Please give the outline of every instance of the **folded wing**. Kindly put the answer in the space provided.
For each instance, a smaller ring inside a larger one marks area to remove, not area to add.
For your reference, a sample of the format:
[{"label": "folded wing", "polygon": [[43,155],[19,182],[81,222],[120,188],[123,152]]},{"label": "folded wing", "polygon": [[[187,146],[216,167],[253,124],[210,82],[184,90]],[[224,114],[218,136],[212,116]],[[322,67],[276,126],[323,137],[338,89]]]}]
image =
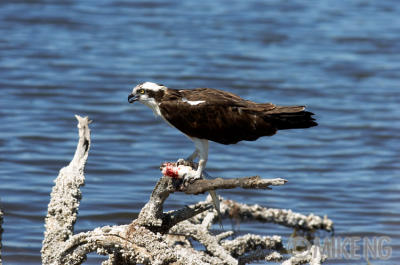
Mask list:
[{"label": "folded wing", "polygon": [[159,107],[164,118],[172,125],[187,135],[193,137],[211,140],[223,144],[233,144],[243,140],[249,141],[253,141],[262,136],[270,136],[275,134],[278,129],[306,128],[317,125],[312,117],[312,113],[305,111],[303,106],[284,107],[276,106],[270,103],[257,103],[243,99],[229,92],[206,88],[191,90],[180,90],[165,96],[169,97],[163,100]]}]

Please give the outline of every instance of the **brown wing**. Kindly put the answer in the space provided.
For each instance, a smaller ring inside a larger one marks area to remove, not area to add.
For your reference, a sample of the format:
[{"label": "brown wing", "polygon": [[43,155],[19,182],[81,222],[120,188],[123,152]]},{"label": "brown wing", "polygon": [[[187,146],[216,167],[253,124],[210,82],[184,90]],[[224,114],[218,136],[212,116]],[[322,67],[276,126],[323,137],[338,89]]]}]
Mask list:
[{"label": "brown wing", "polygon": [[258,108],[263,111],[272,110],[275,108],[275,105],[271,103],[256,103],[242,98],[232,93],[221,90],[214,89],[210,88],[198,88],[191,90],[179,90],[180,95],[188,100],[193,101],[199,101],[203,100],[210,104],[223,104],[239,106],[246,108]]},{"label": "brown wing", "polygon": [[[262,136],[273,135],[277,130],[273,123],[265,120],[261,114],[274,109],[276,106],[270,103],[258,104],[251,101],[245,100],[229,92],[206,88],[200,88],[202,89],[173,91],[170,96],[166,95],[159,107],[164,118],[175,127],[187,135],[193,137],[211,140],[223,144],[233,144],[243,140],[253,141]],[[187,101],[194,102],[205,101],[194,105],[190,105]]]}]

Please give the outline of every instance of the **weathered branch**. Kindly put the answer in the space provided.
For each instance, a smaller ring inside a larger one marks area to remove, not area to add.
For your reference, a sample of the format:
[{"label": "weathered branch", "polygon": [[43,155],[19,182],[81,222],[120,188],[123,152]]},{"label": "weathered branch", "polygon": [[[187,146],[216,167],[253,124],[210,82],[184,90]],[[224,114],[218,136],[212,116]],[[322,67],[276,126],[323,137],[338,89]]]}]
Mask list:
[{"label": "weathered branch", "polygon": [[169,212],[165,214],[163,212],[163,206],[164,202],[170,194],[175,192],[177,187],[176,180],[169,177],[163,176],[159,181],[153,191],[148,203],[143,207],[136,221],[137,224],[149,227],[153,231],[167,232],[169,228],[173,226],[181,221],[189,219],[194,216],[213,207],[210,203],[204,204],[199,204],[192,207],[186,207],[180,210],[174,211]]},{"label": "weathered branch", "polygon": [[245,264],[257,260],[265,259],[267,256],[271,260],[278,261],[283,257],[279,254],[271,254],[274,253],[278,253],[274,250],[282,251],[284,249],[282,243],[281,237],[277,236],[264,236],[254,235],[248,234],[243,236],[235,238],[234,240],[225,240],[221,242],[223,247],[229,251],[233,257],[237,258],[240,264]]},{"label": "weathered branch", "polygon": [[268,262],[279,262],[283,258],[281,254],[279,252],[275,251],[266,250],[260,249],[256,249],[255,251],[248,253],[245,254],[239,258],[239,264],[245,264],[250,263],[254,261],[257,261],[264,260]]},{"label": "weathered branch", "polygon": [[60,246],[70,237],[73,235],[73,228],[76,221],[78,209],[81,197],[80,187],[84,184],[84,169],[90,147],[90,130],[88,126],[90,122],[87,116],[83,118],[76,115],[78,121],[79,139],[75,153],[73,158],[69,165],[61,169],[57,178],[51,194],[51,199],[48,208],[48,213],[45,220],[45,231],[42,249],[42,264],[52,264],[58,258]]},{"label": "weathered branch", "polygon": [[[229,179],[223,179],[219,178],[215,179],[199,179],[188,185],[184,185],[183,178],[174,178],[166,176],[163,176],[158,182],[150,197],[149,201],[142,209],[137,220],[138,224],[150,227],[152,231],[166,232],[170,228],[181,221],[186,220],[204,211],[208,210],[211,206],[209,205],[197,205],[196,208],[186,208],[165,214],[163,212],[163,204],[170,194],[179,191],[183,191],[187,194],[197,194],[218,189],[230,189],[238,187],[257,189],[267,189],[272,185],[284,185],[287,181],[279,178],[275,179],[261,179],[259,176]],[[191,166],[185,166],[185,172],[195,171]],[[167,164],[176,166],[177,163],[164,163],[161,169],[163,172],[163,166]],[[173,176],[179,176],[177,168]]]},{"label": "weathered branch", "polygon": [[259,205],[249,205],[240,203],[230,200],[223,200],[221,203],[221,213],[224,215],[229,215],[233,219],[239,220],[247,219],[256,220],[264,222],[271,222],[286,226],[309,231],[320,229],[328,231],[333,231],[333,222],[325,216],[322,218],[313,214],[309,214],[308,216],[298,213],[296,213],[291,210],[268,208],[263,207]]},{"label": "weathered branch", "polygon": [[[176,210],[164,213],[163,204],[170,194],[183,191],[190,194],[196,194],[217,189],[237,188],[267,189],[273,185],[283,185],[286,181],[282,179],[263,179],[256,177],[230,179],[198,180],[193,183],[184,183],[182,175],[193,171],[193,165],[184,165],[183,171],[173,172],[173,178],[166,176],[161,177],[153,191],[148,202],[141,211],[137,219],[132,221],[131,225],[107,226],[74,235],[73,230],[81,197],[80,187],[84,184],[84,169],[90,146],[89,118],[78,117],[79,140],[74,157],[69,165],[61,169],[52,192],[46,219],[46,228],[42,251],[42,264],[68,265],[83,264],[88,253],[95,252],[102,255],[108,255],[108,260],[104,261],[103,265],[119,264],[123,265],[144,264],[243,264],[262,259],[275,262],[282,259],[286,252],[279,236],[271,236],[245,235],[229,240],[227,238],[236,234],[231,230],[214,236],[210,231],[212,225],[217,219],[217,212],[213,209],[210,196],[204,201]],[[220,198],[222,216],[237,219],[251,219],[274,223],[306,230],[323,229],[330,231],[332,227],[332,220],[312,215],[306,216],[286,210],[270,209],[255,205],[251,206]],[[285,264],[299,264],[305,260],[302,256],[296,255],[287,259]],[[321,257],[313,254],[311,257],[307,256],[306,260],[315,264],[322,261]],[[206,251],[196,250],[189,239],[196,241],[205,247]],[[313,253],[319,254],[314,248]]]},{"label": "weathered branch", "polygon": [[186,207],[179,210],[171,211],[164,214],[163,218],[163,222],[166,226],[169,229],[165,230],[167,231],[172,227],[178,223],[182,221],[187,220],[191,218],[196,215],[211,209],[213,208],[213,205],[209,203],[205,202],[201,202],[192,206],[186,206]]},{"label": "weathered branch", "polygon": [[154,233],[143,226],[134,223],[128,225],[98,228],[92,231],[75,235],[68,240],[60,254],[60,258],[57,264],[80,264],[83,260],[82,258],[88,253],[96,251],[100,254],[113,256],[110,264],[134,264],[138,263],[145,264],[169,264],[175,262],[178,264],[224,264],[221,259],[208,255],[203,252],[195,250],[189,245],[180,244],[180,238],[173,239],[171,234],[166,234]]},{"label": "weathered branch", "polygon": [[209,175],[205,170],[202,175],[207,176],[207,179],[198,179],[188,185],[185,183],[184,179],[189,177],[190,175],[194,175],[197,168],[197,163],[186,161],[181,159],[176,162],[166,162],[161,165],[160,169],[164,175],[171,177],[174,181],[174,185],[175,191],[182,191],[188,194],[195,194],[195,195],[219,189],[231,189],[239,187],[246,189],[269,189],[269,186],[276,186],[285,184],[287,180],[279,178],[271,179],[262,179],[258,176],[235,178],[228,179],[224,178],[209,179]]},{"label": "weathered branch", "polygon": [[288,181],[280,178],[272,179],[262,179],[258,176],[251,176],[253,177],[248,177],[228,179],[217,178],[215,179],[200,179],[189,185],[184,187],[183,191],[187,194],[198,194],[203,193],[207,191],[219,189],[231,189],[239,187],[246,189],[267,189],[271,186],[276,186],[285,184]]},{"label": "weathered branch", "polygon": [[325,255],[321,255],[320,248],[317,246],[313,245],[310,249],[304,251],[296,254],[287,260],[286,260],[281,264],[284,265],[295,265],[308,263],[311,265],[319,265],[326,260],[327,257]]},{"label": "weathered branch", "polygon": [[210,233],[209,228],[210,222],[207,220],[201,224],[193,224],[187,221],[182,222],[179,226],[172,227],[170,231],[172,233],[183,234],[190,235],[190,237],[199,242],[205,247],[207,251],[211,253],[218,258],[225,262],[223,264],[238,264],[238,262],[220,243],[217,238]]},{"label": "weathered branch", "polygon": [[277,236],[267,236],[261,237],[263,236],[255,235],[248,234],[243,236],[235,238],[235,240],[226,240],[222,241],[222,246],[230,252],[234,257],[239,257],[251,251],[254,251],[258,249],[278,250],[283,248],[281,237]]}]

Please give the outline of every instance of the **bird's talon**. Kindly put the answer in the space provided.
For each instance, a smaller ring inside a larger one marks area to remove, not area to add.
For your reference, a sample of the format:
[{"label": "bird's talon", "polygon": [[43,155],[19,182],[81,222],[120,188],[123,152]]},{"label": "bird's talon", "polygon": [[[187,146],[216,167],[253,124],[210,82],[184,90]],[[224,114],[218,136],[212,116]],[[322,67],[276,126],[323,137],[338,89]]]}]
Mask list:
[{"label": "bird's talon", "polygon": [[177,166],[182,165],[186,164],[185,163],[185,160],[183,158],[179,158],[176,163],[177,163]]},{"label": "bird's talon", "polygon": [[186,187],[190,184],[192,183],[190,178],[184,178],[183,181],[182,185],[185,187]]},{"label": "bird's talon", "polygon": [[193,184],[196,180],[201,179],[201,176],[197,174],[193,175],[185,175],[183,182],[184,186],[186,186],[190,184]]}]

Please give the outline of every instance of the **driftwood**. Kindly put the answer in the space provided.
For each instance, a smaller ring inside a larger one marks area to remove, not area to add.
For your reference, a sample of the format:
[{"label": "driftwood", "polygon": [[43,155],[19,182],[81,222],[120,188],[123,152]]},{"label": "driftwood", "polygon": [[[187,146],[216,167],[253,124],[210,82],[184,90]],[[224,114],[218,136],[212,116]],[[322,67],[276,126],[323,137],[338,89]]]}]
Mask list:
[{"label": "driftwood", "polygon": [[217,178],[212,180],[206,179],[201,179],[186,187],[182,190],[187,194],[198,194],[203,193],[206,191],[220,189],[230,189],[234,188],[239,187],[246,189],[267,189],[272,186],[282,185],[288,181],[280,178],[274,179],[262,179],[258,176],[254,176],[252,177],[237,178],[231,179],[227,179]]},{"label": "driftwood", "polygon": [[[210,231],[212,224],[218,221],[218,216],[213,207],[210,196],[205,200],[178,210],[163,212],[163,204],[170,194],[177,192],[196,194],[214,190],[240,187],[256,189],[267,189],[271,186],[282,185],[287,181],[282,179],[262,179],[258,176],[232,179],[218,179],[197,180],[192,183],[184,183],[182,178],[161,177],[153,191],[148,202],[141,210],[138,217],[129,224],[124,225],[99,227],[91,231],[75,234],[73,230],[81,197],[80,187],[84,184],[84,169],[91,143],[90,139],[89,118],[76,116],[78,120],[79,140],[74,157],[68,166],[61,169],[53,187],[45,223],[45,231],[42,249],[42,264],[82,264],[89,253],[96,252],[101,255],[107,255],[108,259],[102,265],[121,264],[244,264],[257,260],[280,262],[284,264],[319,264],[325,259],[321,255],[318,247],[314,246],[306,253],[297,253],[290,255],[284,245],[280,236],[262,236],[249,234],[235,237],[235,231],[225,231],[215,235]],[[274,223],[307,231],[313,231],[317,229],[332,231],[332,222],[326,217],[322,218],[311,214],[307,216],[282,209],[271,209],[256,205],[247,205],[219,197],[222,217],[237,220],[248,219]],[[204,246],[205,251],[193,246],[193,241]],[[0,222],[2,216],[0,211]]]}]

